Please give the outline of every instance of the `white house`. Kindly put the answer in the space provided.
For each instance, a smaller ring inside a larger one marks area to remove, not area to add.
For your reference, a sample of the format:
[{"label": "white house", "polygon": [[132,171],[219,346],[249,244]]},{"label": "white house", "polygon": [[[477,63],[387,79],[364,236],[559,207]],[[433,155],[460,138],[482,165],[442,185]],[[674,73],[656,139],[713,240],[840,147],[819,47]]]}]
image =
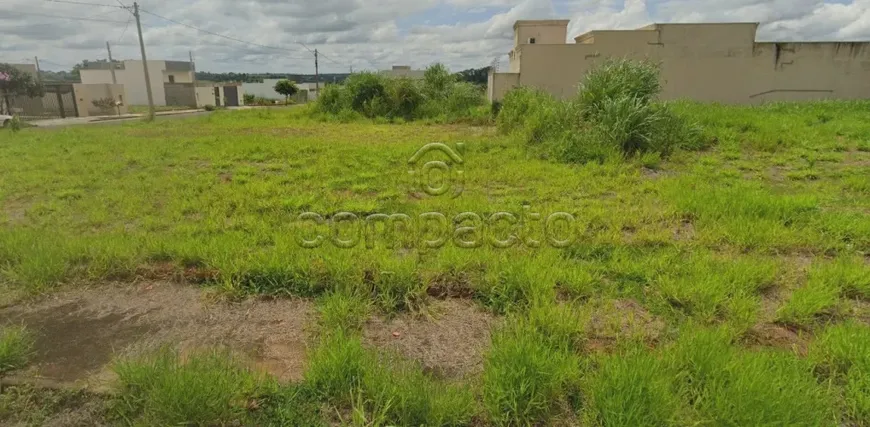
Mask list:
[{"label": "white house", "polygon": [[[158,106],[173,105],[196,105],[196,97],[193,87],[194,75],[193,68],[190,62],[178,61],[148,60],[148,67],[154,104]],[[124,60],[110,64],[106,62],[85,62],[80,72],[81,80],[83,84],[110,84],[115,83],[124,85],[126,95],[123,101],[126,105],[147,105],[148,101],[142,60]],[[111,65],[115,66],[113,82]]]}]

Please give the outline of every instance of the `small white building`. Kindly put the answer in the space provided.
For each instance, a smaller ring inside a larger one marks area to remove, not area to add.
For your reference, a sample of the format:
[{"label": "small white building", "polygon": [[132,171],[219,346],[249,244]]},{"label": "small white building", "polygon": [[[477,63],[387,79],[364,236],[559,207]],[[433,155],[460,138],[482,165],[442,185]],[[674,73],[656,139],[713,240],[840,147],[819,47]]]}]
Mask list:
[{"label": "small white building", "polygon": [[[242,88],[245,94],[251,95],[268,99],[280,100],[284,100],[284,95],[277,93],[274,89],[275,84],[279,81],[285,79],[264,79],[261,83],[243,83]],[[315,100],[318,94],[316,83],[311,82],[301,83],[296,82],[296,85],[300,92],[306,92],[307,94],[304,100],[309,102]],[[320,88],[322,89],[325,83],[321,81]]]},{"label": "small white building", "polygon": [[[173,105],[196,105],[196,98],[193,86],[194,78],[194,71],[191,63],[182,61],[148,60],[148,67],[154,104],[158,106]],[[110,84],[115,83],[123,85],[125,94],[123,102],[127,105],[148,105],[148,100],[142,60],[125,60],[112,63],[104,62],[85,62],[80,72],[80,76],[82,84]],[[114,66],[114,81],[111,73]]]}]

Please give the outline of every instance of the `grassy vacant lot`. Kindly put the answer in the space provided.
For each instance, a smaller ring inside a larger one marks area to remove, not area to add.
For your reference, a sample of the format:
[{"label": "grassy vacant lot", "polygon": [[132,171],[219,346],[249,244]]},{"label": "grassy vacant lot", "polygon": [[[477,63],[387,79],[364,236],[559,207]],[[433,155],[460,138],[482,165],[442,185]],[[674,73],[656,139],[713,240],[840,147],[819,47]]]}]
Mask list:
[{"label": "grassy vacant lot", "polygon": [[[164,425],[182,423],[314,424],[339,420],[355,425],[870,425],[870,401],[870,103],[834,102],[743,107],[679,104],[673,108],[699,122],[713,145],[704,151],[572,166],[540,158],[511,136],[498,135],[493,127],[317,122],[301,110],[220,112],[193,120],[0,133],[0,284],[6,304],[82,283],[166,278],[207,287],[230,301],[256,295],[316,298],[320,313],[303,382],[283,385],[254,373],[234,357],[215,351],[180,358],[169,349],[146,360],[120,360],[117,365],[119,398],[108,406],[112,419]],[[480,373],[456,378],[422,370],[416,362],[365,346],[360,328],[372,314],[427,313],[433,301],[445,298],[471,299],[499,319]],[[380,222],[371,231],[363,219],[373,214],[407,214],[413,221],[391,237]],[[438,141],[460,152],[461,164],[436,151],[416,166],[407,162],[419,148]],[[428,160],[443,160],[453,174],[420,174]],[[446,195],[429,195],[419,181],[438,187],[444,181],[452,186]],[[298,220],[305,211],[320,214],[325,224]],[[302,248],[299,241],[324,237],[316,248]],[[497,247],[512,234],[519,240],[510,248]],[[547,216],[560,212],[565,214],[545,228]],[[423,215],[441,212],[447,223]]]}]

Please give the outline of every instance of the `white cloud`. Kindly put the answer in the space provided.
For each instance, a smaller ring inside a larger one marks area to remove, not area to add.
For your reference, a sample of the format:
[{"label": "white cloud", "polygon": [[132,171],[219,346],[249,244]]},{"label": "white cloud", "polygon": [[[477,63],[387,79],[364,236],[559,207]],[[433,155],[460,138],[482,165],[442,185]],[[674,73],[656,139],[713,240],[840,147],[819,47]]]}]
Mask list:
[{"label": "white cloud", "polygon": [[[394,64],[409,64],[419,67],[441,60],[455,70],[488,65],[493,58],[505,55],[511,49],[513,21],[520,19],[570,18],[569,39],[590,29],[633,28],[653,22],[761,21],[760,40],[870,40],[870,0],[830,3],[818,0],[372,0],[144,0],[145,10],[220,34],[284,49],[280,50],[252,46],[208,35],[142,12],[144,34],[150,58],[185,59],[190,49],[197,55],[198,69],[214,71],[314,72],[312,56],[298,41],[326,54],[321,63],[323,72],[342,72],[349,69],[386,68]],[[1,61],[18,62],[38,54],[47,69],[66,68],[84,59],[105,58],[105,41],[112,41],[114,57],[136,59],[139,55],[135,25],[126,25],[131,16],[124,10],[28,0],[3,0],[0,4]],[[17,14],[9,11],[107,20],[116,22],[90,22]],[[491,14],[476,22],[466,23],[485,10]],[[457,23],[445,22],[445,16],[457,16]],[[95,0],[112,4],[111,0]]]}]

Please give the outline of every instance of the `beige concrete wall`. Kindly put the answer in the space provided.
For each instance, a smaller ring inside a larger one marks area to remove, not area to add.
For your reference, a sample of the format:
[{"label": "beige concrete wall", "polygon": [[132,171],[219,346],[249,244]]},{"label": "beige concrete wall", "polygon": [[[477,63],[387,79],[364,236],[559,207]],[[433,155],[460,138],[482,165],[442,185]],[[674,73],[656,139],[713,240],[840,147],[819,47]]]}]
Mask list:
[{"label": "beige concrete wall", "polygon": [[535,38],[535,44],[564,44],[567,37],[567,26],[570,21],[564,20],[545,20],[541,21],[517,21],[514,26],[514,46],[518,46],[528,44],[530,38]]},{"label": "beige concrete wall", "polygon": [[488,82],[487,95],[489,100],[501,100],[508,91],[520,84],[519,81],[520,74],[512,73],[490,73],[488,77]]},{"label": "beige concrete wall", "polygon": [[119,101],[123,98],[125,86],[118,84],[73,84],[75,99],[79,116],[82,117],[108,115],[116,115],[120,110],[120,114],[125,114],[128,112],[126,103],[120,106],[111,110],[103,110],[93,105],[93,101],[98,99],[109,98]]},{"label": "beige concrete wall", "polygon": [[[651,60],[661,65],[662,99],[684,99],[741,104],[750,104],[776,100],[837,99],[870,98],[870,43],[754,43],[757,24],[660,24],[633,31],[595,31],[582,36],[579,44],[548,45],[542,44],[517,46],[513,55],[519,77],[516,84],[543,89],[561,98],[573,97],[584,74],[596,64],[609,57],[620,57]],[[515,77],[498,73],[492,78],[496,86],[489,92],[495,101],[505,92],[502,84],[509,84]]]},{"label": "beige concrete wall", "polygon": [[[174,83],[193,83],[194,79],[193,72],[187,71],[170,71],[162,70],[163,78],[163,83],[170,83],[170,76],[174,77]],[[150,68],[149,71],[150,74]]]},{"label": "beige concrete wall", "polygon": [[[117,83],[124,85],[126,94],[124,103],[128,105],[147,105],[148,101],[142,61],[136,60],[126,60],[124,64],[124,69],[119,69],[115,71]],[[157,106],[165,106],[164,78],[165,61],[159,60],[153,61],[149,60],[148,65],[154,103]],[[91,84],[112,84],[111,70],[80,70],[82,83]]]},{"label": "beige concrete wall", "polygon": [[215,99],[214,92],[215,88],[211,86],[197,86],[195,90],[196,97],[197,101],[197,106],[201,108],[207,106],[215,106]]}]

